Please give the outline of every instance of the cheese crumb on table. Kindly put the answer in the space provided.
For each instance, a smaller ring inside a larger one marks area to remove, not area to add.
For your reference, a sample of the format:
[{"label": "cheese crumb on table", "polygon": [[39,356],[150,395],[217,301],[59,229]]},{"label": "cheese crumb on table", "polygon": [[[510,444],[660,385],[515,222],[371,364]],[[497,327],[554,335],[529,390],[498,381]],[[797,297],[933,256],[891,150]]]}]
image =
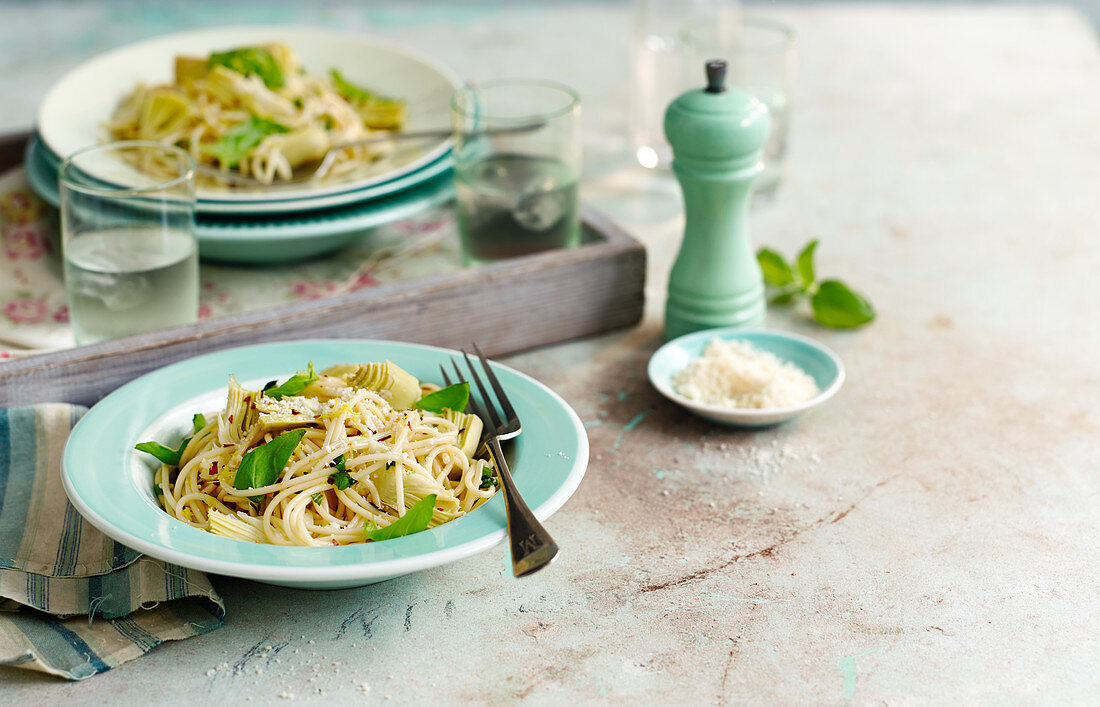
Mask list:
[{"label": "cheese crumb on table", "polygon": [[747,342],[714,338],[707,345],[702,355],[673,376],[673,385],[678,393],[698,402],[729,408],[776,408],[792,406],[808,401],[817,395],[819,391],[814,379],[794,364],[782,361],[769,352],[758,349]]}]

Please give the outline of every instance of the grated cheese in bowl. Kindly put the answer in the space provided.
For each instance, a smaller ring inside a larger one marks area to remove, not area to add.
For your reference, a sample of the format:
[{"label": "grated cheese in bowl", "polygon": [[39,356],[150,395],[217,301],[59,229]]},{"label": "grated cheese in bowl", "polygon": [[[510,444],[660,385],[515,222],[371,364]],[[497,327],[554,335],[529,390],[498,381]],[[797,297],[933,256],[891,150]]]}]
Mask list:
[{"label": "grated cheese in bowl", "polygon": [[757,409],[790,407],[810,400],[820,393],[814,379],[794,364],[782,361],[769,352],[761,350],[744,341],[713,338],[708,343],[701,356],[693,360],[682,370],[673,375],[672,382],[677,392],[690,399],[701,403],[729,408],[748,408]]}]

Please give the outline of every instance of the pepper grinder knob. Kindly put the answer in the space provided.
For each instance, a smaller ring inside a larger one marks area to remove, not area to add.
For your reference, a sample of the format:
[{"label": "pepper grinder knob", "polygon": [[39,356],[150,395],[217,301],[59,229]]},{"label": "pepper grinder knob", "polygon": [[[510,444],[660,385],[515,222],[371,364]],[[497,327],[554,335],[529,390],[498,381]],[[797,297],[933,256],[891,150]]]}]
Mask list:
[{"label": "pepper grinder knob", "polygon": [[701,329],[729,326],[756,326],[763,323],[766,306],[762,274],[748,235],[748,201],[753,182],[762,169],[761,151],[771,126],[765,104],[743,90],[725,86],[727,63],[721,59],[705,62],[707,86],[684,93],[670,104],[665,114],[665,132],[674,153],[672,168],[682,188],[686,229],[669,279],[664,333],[668,339]]},{"label": "pepper grinder knob", "polygon": [[727,69],[727,63],[723,60],[709,60],[705,65],[707,84],[706,93],[721,93],[725,91],[725,80]]}]

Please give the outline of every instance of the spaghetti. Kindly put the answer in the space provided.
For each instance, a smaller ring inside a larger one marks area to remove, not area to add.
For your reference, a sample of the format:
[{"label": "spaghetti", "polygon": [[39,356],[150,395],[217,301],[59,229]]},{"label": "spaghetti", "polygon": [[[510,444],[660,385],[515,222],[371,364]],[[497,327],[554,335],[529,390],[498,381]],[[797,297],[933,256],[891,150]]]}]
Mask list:
[{"label": "spaghetti", "polygon": [[[320,159],[337,146],[403,127],[405,115],[405,102],[380,96],[349,82],[335,69],[322,76],[303,73],[294,50],[281,43],[216,52],[204,58],[177,56],[174,83],[155,86],[140,85],[122,101],[105,127],[111,140],[152,140],[185,148],[195,160],[227,171],[234,170],[267,184],[292,178],[295,168]],[[393,149],[389,144],[378,144],[339,148],[330,167],[318,179],[333,179],[359,172],[366,166],[381,160]],[[136,167],[159,177],[174,173],[152,158]],[[207,185],[220,182],[203,177]]]},{"label": "spaghetti", "polygon": [[[166,512],[191,526],[236,539],[278,545],[329,546],[368,541],[374,532],[392,525],[434,495],[430,516],[424,515],[428,528],[467,514],[495,493],[494,469],[476,453],[483,427],[478,417],[446,408],[434,411],[420,408],[439,387],[421,383],[391,362],[334,367],[319,374],[302,371],[282,385],[262,391],[246,390],[231,375],[226,407],[210,421],[196,414],[196,432],[178,449],[178,459],[151,451],[163,462],[154,475],[158,500]],[[155,443],[142,443],[141,450],[172,450]],[[263,479],[264,464],[271,467],[270,478]]]}]

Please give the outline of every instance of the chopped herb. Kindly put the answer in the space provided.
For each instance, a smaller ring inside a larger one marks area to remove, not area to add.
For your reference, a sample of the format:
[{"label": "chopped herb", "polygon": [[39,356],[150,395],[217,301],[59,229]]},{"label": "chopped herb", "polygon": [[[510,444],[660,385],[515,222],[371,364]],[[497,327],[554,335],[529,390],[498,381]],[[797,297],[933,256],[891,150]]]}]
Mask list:
[{"label": "chopped herb", "polygon": [[347,489],[353,482],[352,477],[344,470],[330,476],[329,481],[336,489],[341,490]]},{"label": "chopped herb", "polygon": [[282,70],[270,51],[261,47],[244,47],[222,52],[213,52],[208,59],[208,67],[223,66],[244,76],[258,75],[268,89],[281,88],[284,84],[284,78]]},{"label": "chopped herb", "polygon": [[226,167],[235,167],[247,153],[257,146],[267,137],[274,134],[289,132],[289,128],[274,121],[258,117],[253,115],[246,121],[240,123],[229,129],[216,141],[202,148],[204,153],[212,156]]},{"label": "chopped herb", "polygon": [[193,416],[193,433],[197,433],[203,429],[207,424],[204,416],[200,413]]},{"label": "chopped herb", "polygon": [[402,517],[387,526],[365,532],[367,539],[374,541],[383,541],[419,532],[426,529],[432,518],[436,494],[430,494],[408,509]]},{"label": "chopped herb", "polygon": [[286,396],[291,396],[298,395],[308,385],[318,379],[318,375],[315,371],[313,363],[309,362],[307,371],[299,371],[282,384],[278,386],[270,388],[265,388],[264,394],[271,398],[278,400]]},{"label": "chopped herb", "polygon": [[430,412],[442,413],[446,408],[457,412],[463,412],[469,400],[470,388],[468,381],[446,387],[422,397],[416,404],[417,408]]},{"label": "chopped herb", "polygon": [[387,461],[385,468],[388,470],[393,468],[397,465],[392,461]]},{"label": "chopped herb", "polygon": [[339,471],[342,472],[346,471],[346,459],[344,454],[341,454],[333,459],[329,466],[335,468]]},{"label": "chopped herb", "polygon": [[494,487],[498,485],[497,479],[495,477],[495,469],[490,466],[486,466],[482,471],[482,479],[479,488],[485,490]]},{"label": "chopped herb", "polygon": [[313,494],[312,494],[311,498],[314,503],[319,505],[323,499],[323,492],[318,492]]},{"label": "chopped herb", "polygon": [[307,430],[302,427],[284,433],[271,441],[252,449],[245,454],[237,471],[233,483],[234,488],[241,490],[264,487],[274,483],[286,465]]}]

